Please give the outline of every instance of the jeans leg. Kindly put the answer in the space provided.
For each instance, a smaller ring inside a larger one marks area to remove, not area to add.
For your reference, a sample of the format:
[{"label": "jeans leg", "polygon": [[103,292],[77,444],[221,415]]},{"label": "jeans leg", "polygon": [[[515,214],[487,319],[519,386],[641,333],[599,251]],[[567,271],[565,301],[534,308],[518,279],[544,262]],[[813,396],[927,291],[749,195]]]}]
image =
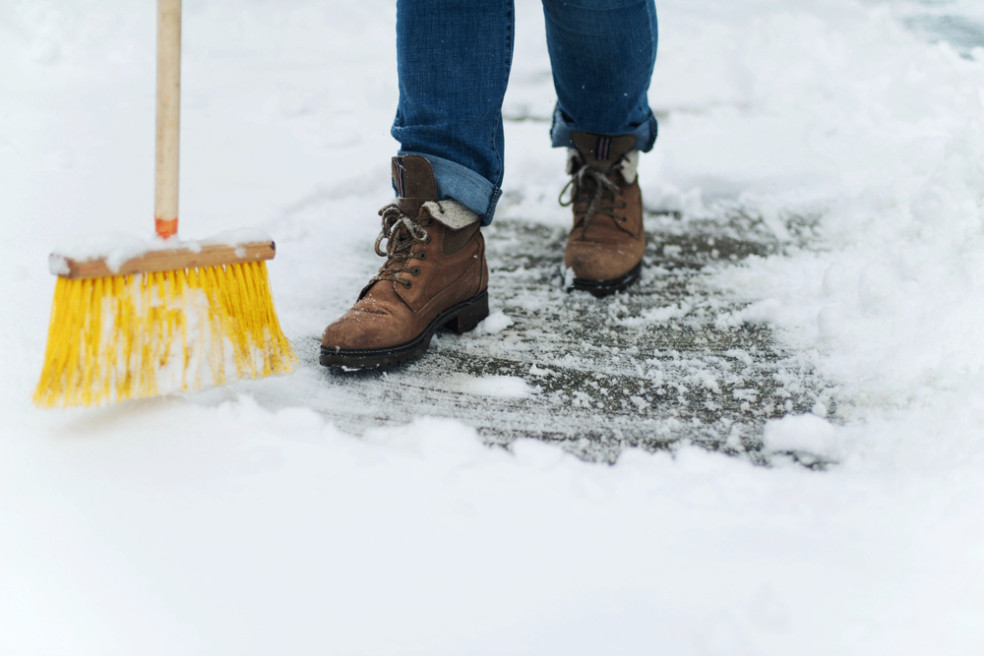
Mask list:
[{"label": "jeans leg", "polygon": [[571,146],[571,133],[576,131],[608,135],[635,134],[637,150],[649,151],[656,140],[657,125],[648,103],[647,94],[656,57],[658,27],[654,0],[543,0],[548,47],[558,99],[551,136],[553,145],[559,147]]},{"label": "jeans leg", "polygon": [[397,0],[397,50],[399,85],[399,103],[391,134],[401,144],[400,155],[421,155],[428,159],[434,169],[440,198],[456,200],[478,214],[486,224],[491,220],[502,182],[504,141],[501,108],[511,66],[514,36],[514,0]]}]

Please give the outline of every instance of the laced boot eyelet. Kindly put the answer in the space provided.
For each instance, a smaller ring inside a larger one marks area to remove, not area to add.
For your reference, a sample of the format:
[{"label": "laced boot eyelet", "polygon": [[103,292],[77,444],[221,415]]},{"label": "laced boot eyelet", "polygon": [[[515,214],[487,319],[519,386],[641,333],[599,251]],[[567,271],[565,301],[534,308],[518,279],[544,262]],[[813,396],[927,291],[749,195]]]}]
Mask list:
[{"label": "laced boot eyelet", "polygon": [[425,260],[427,259],[427,255],[426,251],[421,251],[417,256],[417,258],[421,260]]},{"label": "laced boot eyelet", "polygon": [[419,266],[415,266],[411,269],[410,270],[411,274],[415,276],[419,276],[421,270]]},{"label": "laced boot eyelet", "polygon": [[413,283],[410,281],[401,281],[401,282],[406,289],[410,289],[411,288]]}]

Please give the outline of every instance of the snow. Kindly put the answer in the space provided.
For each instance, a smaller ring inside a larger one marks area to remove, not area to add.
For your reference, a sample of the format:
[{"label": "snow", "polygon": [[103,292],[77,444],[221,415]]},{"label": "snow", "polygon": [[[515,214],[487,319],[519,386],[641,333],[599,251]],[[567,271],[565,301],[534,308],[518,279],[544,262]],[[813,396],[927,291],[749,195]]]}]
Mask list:
[{"label": "snow", "polygon": [[[865,0],[660,0],[661,50],[651,96],[662,123],[657,150],[640,161],[639,174],[648,207],[680,211],[684,222],[722,219],[736,208],[759,219],[781,248],[716,272],[718,293],[747,300],[748,309],[720,321],[764,323],[833,386],[835,405],[770,422],[762,436],[773,463],[768,468],[685,444],[671,454],[626,450],[614,467],[584,463],[549,443],[521,439],[509,449],[488,446],[463,421],[413,416],[405,424],[351,436],[309,408],[332,381],[307,367],[288,377],[97,409],[44,412],[30,407],[30,395],[42,361],[52,282],[44,260],[55,243],[82,244],[94,232],[146,237],[152,228],[153,10],[120,0],[34,0],[0,7],[0,171],[3,226],[0,414],[0,654],[319,653],[382,654],[620,653],[717,654],[971,654],[984,652],[984,347],[984,49],[947,44],[909,19],[943,11],[978,26],[982,18],[976,2],[920,3]],[[253,225],[278,240],[270,274],[284,330],[303,349],[347,306],[372,270],[377,208],[390,196],[388,127],[396,99],[392,2],[344,3],[251,0],[236,7],[186,2],[181,233],[191,239]],[[546,147],[552,95],[538,3],[517,3],[517,52],[507,104],[507,190],[499,216],[562,226],[569,220],[556,205],[565,154]],[[537,396],[521,378],[477,375],[465,382],[478,396]],[[815,472],[782,455],[793,450],[831,462]],[[688,308],[655,308],[637,319],[655,326]],[[482,324],[491,339],[516,319],[499,313]]]},{"label": "snow", "polygon": [[788,415],[782,419],[774,420],[765,426],[763,438],[764,447],[769,451],[804,452],[826,457],[832,460],[838,459],[842,454],[839,434],[835,427],[823,418],[813,415]]},{"label": "snow", "polygon": [[513,320],[501,310],[493,310],[476,328],[477,334],[493,335],[501,332],[513,324]]},{"label": "snow", "polygon": [[110,271],[118,272],[125,262],[154,250],[168,248],[168,241],[154,237],[142,239],[125,233],[98,233],[91,235],[77,235],[71,240],[55,244],[49,257],[49,271],[54,275],[64,272],[69,272],[68,260],[84,261],[98,259],[104,259]]},{"label": "snow", "polygon": [[517,398],[522,398],[531,394],[531,387],[521,378],[512,376],[493,375],[475,378],[470,377],[453,381],[453,386],[469,393],[484,397]]},{"label": "snow", "polygon": [[79,261],[103,259],[110,271],[118,272],[127,261],[143,256],[152,251],[185,249],[191,252],[200,252],[203,246],[225,246],[236,247],[236,256],[245,257],[245,250],[238,247],[251,243],[269,243],[272,239],[267,233],[254,227],[245,227],[232,230],[225,230],[200,240],[181,239],[176,236],[166,239],[153,235],[143,239],[124,233],[99,233],[75,237],[71,240],[55,244],[49,257],[49,271],[54,275],[69,272],[68,259]]}]

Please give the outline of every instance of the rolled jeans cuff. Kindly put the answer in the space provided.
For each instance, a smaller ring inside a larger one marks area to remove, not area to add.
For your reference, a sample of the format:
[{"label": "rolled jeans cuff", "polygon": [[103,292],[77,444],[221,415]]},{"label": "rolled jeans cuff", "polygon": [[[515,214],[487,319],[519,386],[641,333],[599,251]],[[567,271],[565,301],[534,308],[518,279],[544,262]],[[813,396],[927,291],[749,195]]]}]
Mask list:
[{"label": "rolled jeans cuff", "polygon": [[400,150],[399,156],[416,155],[423,157],[431,164],[437,185],[438,200],[452,199],[460,203],[479,216],[484,227],[491,223],[497,202],[501,194],[501,189],[477,173],[453,161],[425,153]]},{"label": "rolled jeans cuff", "polygon": [[[635,126],[630,126],[626,129],[617,133],[608,134],[604,136],[615,136],[625,134],[631,134],[636,137],[636,144],[634,149],[643,152],[649,152],[653,147],[657,137],[658,125],[656,118],[650,111],[646,120]],[[555,109],[551,131],[552,147],[573,147],[572,136],[574,132],[594,132],[590,130],[580,129],[567,121],[559,107]]]}]

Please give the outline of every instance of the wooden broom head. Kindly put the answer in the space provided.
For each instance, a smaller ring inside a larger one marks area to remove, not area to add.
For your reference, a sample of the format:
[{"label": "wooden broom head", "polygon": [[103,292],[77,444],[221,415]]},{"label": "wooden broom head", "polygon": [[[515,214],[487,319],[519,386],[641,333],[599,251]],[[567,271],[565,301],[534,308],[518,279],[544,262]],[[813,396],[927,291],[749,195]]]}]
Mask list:
[{"label": "wooden broom head", "polygon": [[235,245],[186,242],[179,247],[149,250],[121,262],[112,262],[106,257],[83,258],[54,253],[49,256],[49,267],[52,273],[61,277],[74,280],[82,280],[107,277],[240,264],[274,259],[276,250],[274,241],[254,241]]}]

